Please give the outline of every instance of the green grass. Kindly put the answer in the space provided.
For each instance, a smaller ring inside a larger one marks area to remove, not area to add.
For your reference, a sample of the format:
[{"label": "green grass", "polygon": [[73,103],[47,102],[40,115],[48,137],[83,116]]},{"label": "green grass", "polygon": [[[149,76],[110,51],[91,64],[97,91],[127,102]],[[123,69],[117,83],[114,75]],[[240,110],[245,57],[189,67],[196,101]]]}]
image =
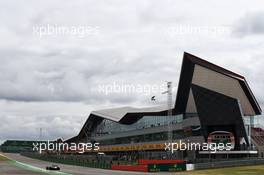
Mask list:
[{"label": "green grass", "polygon": [[201,170],[193,171],[182,173],[182,175],[260,175],[264,174],[264,165],[258,165],[254,166],[244,166],[228,168],[215,169],[205,170]]}]

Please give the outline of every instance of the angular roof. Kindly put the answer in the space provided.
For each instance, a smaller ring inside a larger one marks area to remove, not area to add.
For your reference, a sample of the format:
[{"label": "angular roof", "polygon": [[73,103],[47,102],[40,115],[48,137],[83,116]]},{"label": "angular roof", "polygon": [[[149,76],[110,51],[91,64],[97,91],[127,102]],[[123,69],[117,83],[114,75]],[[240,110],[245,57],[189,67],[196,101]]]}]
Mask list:
[{"label": "angular roof", "polygon": [[78,135],[66,140],[66,142],[73,142],[82,138],[93,128],[92,124],[96,123],[100,123],[103,119],[107,119],[124,124],[130,124],[135,122],[144,116],[161,115],[159,116],[165,115],[163,116],[167,115],[167,110],[166,106],[156,106],[154,107],[142,108],[124,107],[107,109],[92,111],[79,133]]},{"label": "angular roof", "polygon": [[150,113],[159,113],[167,110],[167,107],[165,106],[156,106],[154,107],[141,108],[125,107],[115,108],[99,110],[90,112],[92,113],[92,114],[97,116],[100,117],[109,119],[113,121],[119,122],[123,119],[124,122],[124,117],[128,118],[133,115],[142,115]]},{"label": "angular roof", "polygon": [[[246,106],[252,107],[252,111],[246,110],[244,112],[245,115],[261,115],[261,109],[247,82],[243,76],[226,69],[204,60],[198,57],[191,54],[185,52],[184,54],[181,71],[180,79],[178,87],[177,97],[176,98],[175,109],[177,113],[184,113],[186,110],[188,100],[190,92],[190,88],[191,84],[199,83],[199,81],[209,81],[209,76],[207,77],[203,74],[199,75],[195,75],[196,72],[199,72],[198,68],[203,69],[203,71],[207,73],[207,75],[212,74],[219,74],[211,81],[215,81],[213,83],[219,86],[224,86],[223,84],[227,83],[226,87],[229,88],[227,82],[230,83],[239,84],[233,91],[234,94],[240,90],[241,95],[233,98],[238,98],[242,104],[242,108]],[[204,83],[203,86],[208,86],[207,89],[213,88],[208,84]],[[217,79],[221,80],[230,79],[226,81],[218,82],[220,84],[217,84]],[[214,91],[221,91],[221,89],[214,87]],[[225,95],[232,96],[232,92],[228,92],[230,93]],[[194,79],[195,76],[197,79],[195,82]],[[228,91],[226,90],[222,89],[222,91]],[[200,76],[198,79],[196,76]],[[219,93],[225,93],[221,92]]]}]

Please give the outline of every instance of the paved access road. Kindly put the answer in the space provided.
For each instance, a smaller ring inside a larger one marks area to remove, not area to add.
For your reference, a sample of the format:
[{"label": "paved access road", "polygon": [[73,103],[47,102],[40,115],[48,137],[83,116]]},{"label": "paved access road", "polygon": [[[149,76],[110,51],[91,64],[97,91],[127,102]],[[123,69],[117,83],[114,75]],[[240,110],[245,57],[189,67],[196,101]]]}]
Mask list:
[{"label": "paved access road", "polygon": [[[76,166],[61,164],[57,164],[60,166],[61,170],[61,172],[67,173],[73,175],[157,175],[162,175],[160,174],[169,175],[173,173],[145,173],[137,172],[119,171],[107,170],[101,169],[91,168]],[[26,157],[22,156],[19,154],[15,154],[5,153],[4,155],[8,157],[13,160],[14,160],[27,164],[31,165],[31,166],[40,168],[45,169],[46,166],[50,166],[52,163],[35,159],[33,159]],[[23,174],[32,175],[29,173],[24,173],[22,172],[23,170],[20,171],[23,173],[17,173],[19,174]],[[3,174],[1,173],[0,173],[1,175]],[[178,174],[179,175],[182,173]]]}]

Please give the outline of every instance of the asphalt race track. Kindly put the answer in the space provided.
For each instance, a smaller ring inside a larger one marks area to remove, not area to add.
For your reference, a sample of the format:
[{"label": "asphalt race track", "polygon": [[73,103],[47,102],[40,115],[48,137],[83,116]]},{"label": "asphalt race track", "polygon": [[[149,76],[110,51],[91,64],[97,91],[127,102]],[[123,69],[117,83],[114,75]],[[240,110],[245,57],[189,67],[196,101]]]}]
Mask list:
[{"label": "asphalt race track", "polygon": [[[138,172],[118,171],[99,169],[76,166],[61,164],[56,164],[60,166],[61,170],[58,174],[65,175],[117,175],[143,175],[150,174],[148,175],[158,174],[158,175],[162,174],[166,174],[167,175],[172,173],[144,173]],[[30,165],[39,169],[45,169],[47,165],[48,166],[49,166],[53,163],[49,162],[43,161],[22,156],[19,154],[15,154],[5,153],[4,155],[13,160],[15,160],[22,163]],[[7,165],[9,164],[6,162],[0,162],[0,174],[3,175],[18,175],[22,174],[27,175],[36,175],[36,172],[23,169],[24,168],[17,167],[11,164]],[[41,174],[51,174],[48,172],[46,172],[41,173],[37,173],[38,175]]]},{"label": "asphalt race track", "polygon": [[44,175],[44,173],[34,172],[29,170],[25,170],[18,167],[14,165],[9,162],[3,161],[4,162],[0,162],[0,174],[3,175],[21,175],[19,174],[28,175],[38,175],[42,174]]}]

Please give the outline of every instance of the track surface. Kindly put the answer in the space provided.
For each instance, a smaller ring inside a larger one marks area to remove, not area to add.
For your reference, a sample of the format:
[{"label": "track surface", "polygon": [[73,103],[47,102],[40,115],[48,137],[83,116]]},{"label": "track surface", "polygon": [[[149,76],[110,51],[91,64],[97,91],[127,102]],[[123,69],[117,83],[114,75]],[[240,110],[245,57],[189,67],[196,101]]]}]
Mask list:
[{"label": "track surface", "polygon": [[[58,164],[60,167],[62,172],[74,175],[153,175],[153,173],[143,173],[137,172],[119,171],[107,170],[101,169],[91,168],[76,166],[62,164]],[[5,153],[4,155],[10,158],[10,159],[18,161],[36,167],[45,169],[46,166],[50,166],[52,163],[35,159],[33,159],[19,155],[20,154],[13,154]],[[34,172],[27,172],[26,170],[20,169],[14,166],[15,167],[12,166],[13,169],[9,170],[4,170],[12,167],[10,166],[3,166],[7,168],[4,168],[0,163],[0,173],[1,175],[5,175],[5,174],[1,172],[9,172],[8,175],[17,175],[22,174],[31,175],[35,175]],[[160,175],[160,174],[164,174],[168,175],[173,173],[157,173]],[[11,173],[14,172],[13,174]],[[42,173],[37,173],[40,174]]]},{"label": "track surface", "polygon": [[31,171],[22,169],[18,167],[13,164],[12,164],[8,161],[1,161],[0,164],[0,174],[3,175],[38,175],[42,174],[45,175],[42,173],[33,172]]}]

